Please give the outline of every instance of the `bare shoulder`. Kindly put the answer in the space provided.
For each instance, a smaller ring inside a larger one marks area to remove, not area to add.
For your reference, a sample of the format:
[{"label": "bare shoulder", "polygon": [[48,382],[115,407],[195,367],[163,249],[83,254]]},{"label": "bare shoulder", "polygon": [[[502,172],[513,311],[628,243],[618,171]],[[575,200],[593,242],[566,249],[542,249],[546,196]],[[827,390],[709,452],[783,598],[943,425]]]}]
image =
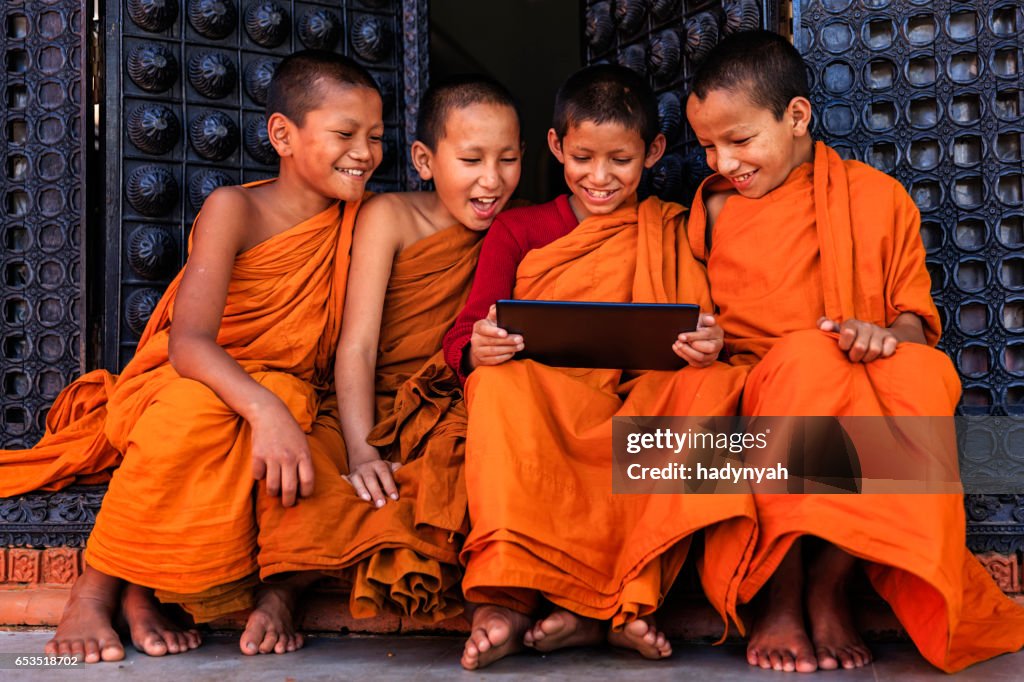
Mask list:
[{"label": "bare shoulder", "polygon": [[385,249],[397,252],[406,241],[410,226],[417,218],[417,212],[408,197],[409,193],[386,193],[375,195],[360,207],[355,226],[355,239],[357,244],[373,244],[376,250]]},{"label": "bare shoulder", "polygon": [[258,213],[258,208],[252,196],[245,188],[238,186],[226,186],[218,188],[208,196],[203,205],[199,216],[193,228],[194,235],[200,240],[208,240],[222,242],[230,242],[238,245],[242,244],[244,235],[254,215]]},{"label": "bare shoulder", "polygon": [[734,189],[722,189],[720,190],[711,190],[706,192],[703,198],[707,217],[707,224],[709,227],[713,226],[724,207],[728,199],[739,194]]}]

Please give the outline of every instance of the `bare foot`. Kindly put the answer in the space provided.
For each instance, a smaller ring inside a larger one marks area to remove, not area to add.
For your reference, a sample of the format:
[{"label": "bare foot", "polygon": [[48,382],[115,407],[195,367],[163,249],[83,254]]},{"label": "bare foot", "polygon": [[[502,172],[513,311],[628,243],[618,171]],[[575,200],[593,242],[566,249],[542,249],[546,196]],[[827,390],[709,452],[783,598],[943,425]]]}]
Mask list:
[{"label": "bare foot", "polygon": [[855,560],[847,554],[833,545],[827,545],[810,568],[806,600],[813,644],[819,667],[824,670],[861,668],[871,662],[872,654],[860,636],[854,624],[847,594],[847,585]]},{"label": "bare foot", "polygon": [[521,651],[525,633],[530,627],[530,619],[525,615],[504,607],[489,605],[477,606],[473,614],[471,633],[465,644],[461,664],[466,670],[473,670],[485,667],[505,656]]},{"label": "bare foot", "polygon": [[104,574],[87,565],[75,583],[53,639],[47,642],[44,649],[46,654],[57,656],[78,656],[88,663],[123,660],[125,653],[124,648],[113,626],[112,621],[121,591],[122,583],[119,579]]},{"label": "bare foot", "polygon": [[153,595],[153,590],[129,583],[125,586],[122,598],[122,612],[128,624],[132,643],[137,650],[150,656],[160,656],[185,652],[198,647],[202,643],[197,629],[182,630],[162,613],[158,602]]},{"label": "bare foot", "polygon": [[243,654],[249,655],[274,653],[281,654],[295,651],[304,645],[303,635],[295,630],[293,623],[293,615],[298,594],[302,591],[293,584],[286,583],[262,584],[256,596],[256,605],[249,617],[240,641],[240,647]]},{"label": "bare foot", "polygon": [[671,645],[663,633],[656,629],[652,623],[642,619],[638,619],[627,624],[620,632],[608,632],[607,641],[614,646],[636,650],[644,657],[650,659],[658,659],[665,658],[671,655],[672,651]]},{"label": "bare foot", "polygon": [[766,670],[808,672],[814,672],[819,666],[804,623],[803,604],[803,571],[800,544],[798,540],[793,545],[767,585],[762,611],[754,622],[747,646],[747,659],[749,664]]},{"label": "bare foot", "polygon": [[545,618],[538,621],[525,632],[523,640],[524,645],[542,652],[547,652],[569,647],[595,645],[604,641],[604,626],[602,622],[594,619],[582,617],[565,609],[557,609]]}]

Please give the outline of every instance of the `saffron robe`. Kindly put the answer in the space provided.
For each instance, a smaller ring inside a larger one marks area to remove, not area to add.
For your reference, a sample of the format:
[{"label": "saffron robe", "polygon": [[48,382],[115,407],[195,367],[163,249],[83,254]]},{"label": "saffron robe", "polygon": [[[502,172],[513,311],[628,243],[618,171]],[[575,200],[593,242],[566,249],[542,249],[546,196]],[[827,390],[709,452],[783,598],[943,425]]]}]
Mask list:
[{"label": "saffron robe", "polygon": [[[656,610],[684,561],[692,534],[701,529],[727,537],[721,552],[703,556],[702,576],[707,594],[721,614],[732,609],[741,569],[753,540],[752,499],[749,495],[612,495],[612,417],[735,414],[744,372],[719,362],[707,369],[629,373],[620,371],[553,368],[528,360],[513,360],[500,365],[479,367],[470,374],[466,383],[469,418],[466,461],[471,527],[461,555],[466,567],[463,587],[467,600],[531,612],[542,597],[583,616],[612,620],[615,627]],[[567,235],[528,253],[519,265],[514,293],[516,298],[622,302],[692,302],[710,309],[704,269],[692,258],[687,246],[683,207],[651,198],[604,216],[589,216]]]},{"label": "saffron robe", "polygon": [[[168,360],[168,338],[182,274],[177,275],[154,310],[133,358],[118,377],[99,369],[84,376],[61,393],[49,415],[46,433],[35,449],[0,453],[0,495],[13,495],[35,489],[57,489],[75,482],[111,481],[85,552],[86,561],[101,572],[156,589],[160,599],[179,601],[201,621],[251,606],[251,589],[257,569],[250,430],[246,422],[204,384],[179,376]],[[235,260],[217,341],[253,378],[281,398],[303,430],[309,431],[333,376],[333,358],[340,331],[353,226],[358,204],[335,205],[239,254]]]},{"label": "saffron robe", "polygon": [[261,576],[266,580],[286,571],[317,570],[340,576],[349,592],[349,608],[355,617],[371,617],[386,611],[432,623],[462,612],[458,550],[466,531],[466,491],[463,466],[466,416],[460,383],[441,353],[442,339],[467,298],[484,233],[456,225],[413,243],[395,258],[385,298],[375,380],[377,421],[368,438],[386,460],[404,464],[395,474],[400,496],[378,509],[360,498],[341,476],[347,473],[347,457],[334,402],[323,404],[309,438],[316,471],[316,493],[290,509],[261,498],[259,510]]},{"label": "saffron robe", "polygon": [[[732,362],[750,369],[743,396],[742,413],[752,416],[952,416],[960,394],[960,382],[948,357],[931,347],[938,341],[941,325],[932,297],[919,230],[919,212],[897,181],[857,161],[845,161],[819,141],[813,161],[794,170],[784,184],[760,199],[730,196],[715,221],[710,245],[706,243],[705,191],[728,185],[719,175],[703,182],[692,210],[689,235],[695,257],[707,260],[708,275]],[[774,572],[795,538],[805,534],[821,537],[866,562],[867,573],[875,589],[887,600],[925,659],[949,673],[1003,652],[1018,650],[1024,643],[1024,610],[1004,596],[966,546],[963,498],[958,494],[757,495],[758,545],[740,586],[740,602],[749,601]],[[816,330],[820,315],[835,320],[860,319],[886,328],[903,312],[921,317],[928,344],[901,343],[892,357],[854,364],[837,346],[837,335]],[[715,538],[708,538],[707,553],[719,550]]]}]

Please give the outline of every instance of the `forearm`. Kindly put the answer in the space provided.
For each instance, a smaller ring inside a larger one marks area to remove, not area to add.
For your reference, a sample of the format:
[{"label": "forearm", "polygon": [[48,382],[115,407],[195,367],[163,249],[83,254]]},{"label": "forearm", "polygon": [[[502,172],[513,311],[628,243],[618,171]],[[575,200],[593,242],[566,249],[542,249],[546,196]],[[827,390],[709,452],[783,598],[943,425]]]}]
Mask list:
[{"label": "forearm", "polygon": [[903,313],[898,316],[889,329],[899,342],[908,342],[925,344],[926,340],[921,320],[916,314],[910,313]]},{"label": "forearm", "polygon": [[335,371],[335,383],[337,395],[339,418],[345,443],[350,469],[354,464],[381,458],[378,450],[366,442],[375,421],[374,379],[375,355],[369,352],[349,349],[338,355]]},{"label": "forearm", "polygon": [[224,403],[251,424],[255,424],[270,411],[283,408],[283,404],[277,396],[254,380],[224,349],[212,340],[196,338],[174,338],[169,349],[170,362],[179,375],[202,383],[214,391]]}]

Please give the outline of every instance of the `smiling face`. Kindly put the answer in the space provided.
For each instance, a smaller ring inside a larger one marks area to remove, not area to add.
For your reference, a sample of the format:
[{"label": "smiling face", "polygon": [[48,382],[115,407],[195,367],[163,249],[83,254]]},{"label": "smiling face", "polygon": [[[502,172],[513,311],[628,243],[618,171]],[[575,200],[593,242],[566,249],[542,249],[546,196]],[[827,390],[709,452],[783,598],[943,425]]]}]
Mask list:
[{"label": "smiling face", "polygon": [[560,141],[554,129],[549,130],[548,139],[550,150],[564,166],[564,177],[571,193],[570,204],[579,221],[593,215],[607,215],[622,206],[637,190],[644,169],[652,167],[662,156],[666,141],[660,133],[648,147],[639,133],[615,122],[596,123],[586,120],[570,126]]},{"label": "smiling face", "polygon": [[366,183],[381,161],[383,127],[381,98],[374,90],[366,87],[320,82],[321,95],[318,107],[307,112],[300,125],[280,113],[273,114],[268,122],[270,140],[282,159],[282,174],[286,167],[311,189],[323,196],[350,202],[362,198]]},{"label": "smiling face", "polygon": [[687,116],[700,145],[705,149],[708,165],[730,181],[740,195],[750,198],[759,198],[783,184],[793,169],[812,159],[813,143],[808,131],[811,113],[810,103],[803,97],[793,98],[779,120],[770,109],[754,104],[743,91],[714,89],[702,100],[691,94],[687,102]]},{"label": "smiling face", "polygon": [[437,141],[435,151],[419,140],[414,143],[411,151],[414,164],[423,180],[433,180],[438,198],[454,221],[474,230],[487,229],[510,198],[519,183],[521,168],[521,142],[518,118],[514,109],[500,104],[477,103],[452,109],[444,122],[444,135]]}]

